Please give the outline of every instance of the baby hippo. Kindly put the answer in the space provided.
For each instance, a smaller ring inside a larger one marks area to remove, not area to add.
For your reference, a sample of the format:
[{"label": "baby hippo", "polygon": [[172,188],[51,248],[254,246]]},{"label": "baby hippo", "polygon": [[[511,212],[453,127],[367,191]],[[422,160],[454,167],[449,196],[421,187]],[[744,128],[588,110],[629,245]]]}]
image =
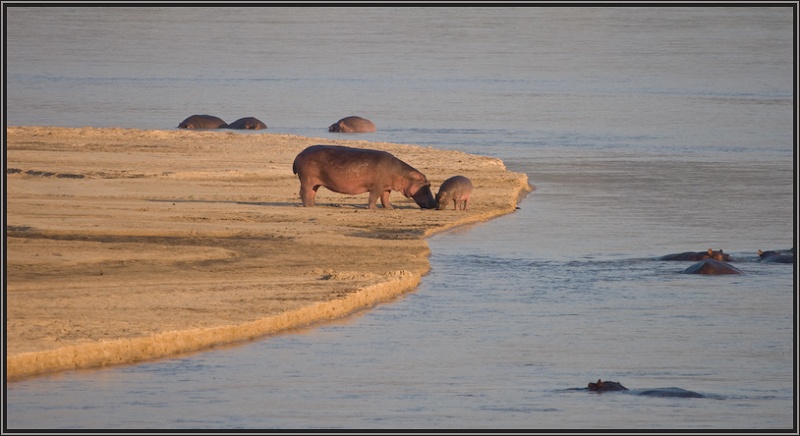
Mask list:
[{"label": "baby hippo", "polygon": [[444,210],[451,200],[454,204],[454,210],[467,210],[473,188],[471,181],[466,177],[458,175],[450,178],[444,181],[435,197],[437,210]]}]

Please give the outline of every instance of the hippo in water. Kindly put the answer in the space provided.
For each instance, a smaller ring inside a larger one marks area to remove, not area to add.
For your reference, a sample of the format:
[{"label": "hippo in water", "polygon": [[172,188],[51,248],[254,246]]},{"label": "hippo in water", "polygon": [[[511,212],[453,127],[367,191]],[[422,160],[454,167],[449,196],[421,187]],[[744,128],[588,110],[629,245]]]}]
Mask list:
[{"label": "hippo in water", "polygon": [[266,124],[259,120],[253,117],[244,117],[246,118],[241,118],[229,124],[227,128],[233,129],[254,130],[267,129]]},{"label": "hippo in water", "polygon": [[788,250],[782,250],[766,251],[758,250],[758,254],[761,262],[782,263],[794,263],[794,248]]},{"label": "hippo in water", "polygon": [[350,116],[341,119],[329,127],[329,132],[354,133],[361,133],[376,132],[376,127],[372,122],[366,119],[356,116]]},{"label": "hippo in water", "polygon": [[596,383],[590,382],[588,385],[588,390],[591,391],[601,392],[618,391],[627,391],[628,389],[618,382],[608,381],[603,382],[599,378]]},{"label": "hippo in water", "polygon": [[369,192],[368,208],[375,209],[379,196],[384,209],[393,209],[389,199],[390,192],[394,190],[399,191],[408,198],[413,198],[421,208],[428,209],[435,207],[435,202],[426,176],[388,152],[377,150],[328,145],[315,145],[307,148],[298,154],[293,164],[293,172],[298,175],[300,182],[300,196],[305,207],[314,206],[317,189],[323,186],[334,192],[353,195]]},{"label": "hippo in water", "polygon": [[686,252],[667,255],[660,257],[659,260],[688,261],[698,261],[706,259],[712,259],[720,261],[730,261],[731,259],[730,255],[726,254],[720,249],[719,251],[715,251],[710,248],[705,252]]},{"label": "hippo in water", "polygon": [[192,115],[181,122],[178,126],[179,128],[194,129],[212,129],[225,128],[229,126],[221,119],[217,117],[209,115]]},{"label": "hippo in water", "polygon": [[669,398],[669,397],[688,398],[706,398],[706,396],[695,392],[673,387],[630,391],[619,382],[607,381],[601,381],[599,378],[596,384],[591,382],[588,385],[588,391],[601,393],[605,392],[628,391],[634,395]]},{"label": "hippo in water", "polygon": [[438,192],[435,197],[436,203],[436,209],[441,210],[446,209],[448,203],[452,201],[454,205],[454,210],[467,210],[473,186],[470,180],[466,177],[458,175],[450,178],[443,182]]},{"label": "hippo in water", "polygon": [[705,274],[710,275],[733,274],[741,274],[742,272],[728,263],[708,258],[710,259],[705,259],[692,265],[682,272],[685,274]]}]

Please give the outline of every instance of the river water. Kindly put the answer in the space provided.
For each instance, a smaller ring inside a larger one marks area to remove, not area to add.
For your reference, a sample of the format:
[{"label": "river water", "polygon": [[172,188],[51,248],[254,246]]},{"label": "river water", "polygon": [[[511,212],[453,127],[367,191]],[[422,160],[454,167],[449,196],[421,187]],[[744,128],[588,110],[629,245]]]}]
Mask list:
[{"label": "river water", "polygon": [[[267,123],[269,132],[331,138],[326,126],[352,113],[373,119],[379,130],[357,138],[431,146],[502,158],[510,170],[527,173],[535,189],[511,215],[430,238],[432,269],[414,293],[346,319],[238,345],[130,366],[67,372],[6,384],[7,428],[70,429],[506,428],[511,429],[796,429],[796,295],[794,265],[760,263],[755,251],[795,247],[794,16],[790,7],[504,8],[42,8],[7,8],[7,124],[172,129],[189,114],[208,113],[230,121],[252,115]],[[742,276],[697,276],[680,274],[690,263],[656,261],[663,254],[709,248],[731,252]],[[630,392],[597,394],[582,388],[599,378],[623,382]],[[643,395],[643,390],[674,387],[702,394],[704,398]]]}]

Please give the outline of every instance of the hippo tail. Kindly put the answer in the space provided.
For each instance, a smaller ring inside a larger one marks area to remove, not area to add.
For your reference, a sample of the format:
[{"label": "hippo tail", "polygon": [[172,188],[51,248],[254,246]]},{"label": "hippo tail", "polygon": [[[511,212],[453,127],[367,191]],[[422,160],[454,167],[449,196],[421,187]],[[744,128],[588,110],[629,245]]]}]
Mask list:
[{"label": "hippo tail", "polygon": [[297,174],[298,173],[297,168],[297,163],[296,159],[293,163],[293,168],[292,166],[293,172],[293,174]]}]

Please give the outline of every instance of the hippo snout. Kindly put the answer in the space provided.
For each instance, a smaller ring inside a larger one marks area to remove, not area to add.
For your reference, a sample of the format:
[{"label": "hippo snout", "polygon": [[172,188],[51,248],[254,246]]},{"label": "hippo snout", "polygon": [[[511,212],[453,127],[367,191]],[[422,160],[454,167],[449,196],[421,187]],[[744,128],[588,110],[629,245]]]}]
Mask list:
[{"label": "hippo snout", "polygon": [[419,206],[424,209],[434,209],[436,206],[436,201],[433,195],[429,184],[420,188],[416,192],[412,197]]}]

